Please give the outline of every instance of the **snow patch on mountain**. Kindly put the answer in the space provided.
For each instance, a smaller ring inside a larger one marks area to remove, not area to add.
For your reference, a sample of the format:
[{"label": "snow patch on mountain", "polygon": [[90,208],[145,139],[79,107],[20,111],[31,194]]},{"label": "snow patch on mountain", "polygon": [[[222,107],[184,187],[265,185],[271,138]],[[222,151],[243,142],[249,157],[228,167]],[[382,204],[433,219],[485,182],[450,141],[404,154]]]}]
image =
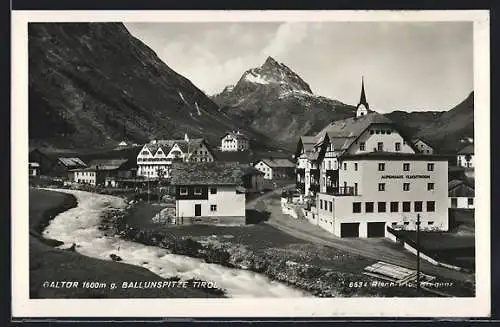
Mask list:
[{"label": "snow patch on mountain", "polygon": [[261,84],[268,84],[271,82],[269,81],[260,75],[253,72],[249,72],[251,73],[247,73],[245,77],[245,80],[252,83]]},{"label": "snow patch on mountain", "polygon": [[198,115],[201,116],[201,112],[197,102],[195,102],[195,106],[197,110]]},{"label": "snow patch on mountain", "polygon": [[178,93],[180,97],[186,105],[189,105],[185,99],[183,95],[179,90]]}]

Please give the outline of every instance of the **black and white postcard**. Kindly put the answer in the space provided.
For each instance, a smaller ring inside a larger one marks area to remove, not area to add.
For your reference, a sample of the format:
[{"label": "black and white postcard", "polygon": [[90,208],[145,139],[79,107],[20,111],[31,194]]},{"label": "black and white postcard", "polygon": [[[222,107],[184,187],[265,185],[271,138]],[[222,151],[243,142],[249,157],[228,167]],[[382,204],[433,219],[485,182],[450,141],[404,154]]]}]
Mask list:
[{"label": "black and white postcard", "polygon": [[412,317],[485,317],[490,311],[489,20],[488,11],[175,11],[12,12],[12,209],[12,284],[13,315],[19,317],[354,317],[359,316]]}]

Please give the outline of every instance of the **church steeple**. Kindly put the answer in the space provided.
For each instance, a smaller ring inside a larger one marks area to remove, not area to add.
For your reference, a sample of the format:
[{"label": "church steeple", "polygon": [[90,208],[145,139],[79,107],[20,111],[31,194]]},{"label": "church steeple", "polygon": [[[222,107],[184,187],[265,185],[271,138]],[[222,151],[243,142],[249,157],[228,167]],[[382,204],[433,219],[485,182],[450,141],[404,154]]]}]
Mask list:
[{"label": "church steeple", "polygon": [[356,117],[358,117],[366,115],[368,113],[369,105],[366,99],[365,91],[364,86],[364,77],[362,77],[362,82],[360,99],[359,102],[357,106],[357,110]]}]

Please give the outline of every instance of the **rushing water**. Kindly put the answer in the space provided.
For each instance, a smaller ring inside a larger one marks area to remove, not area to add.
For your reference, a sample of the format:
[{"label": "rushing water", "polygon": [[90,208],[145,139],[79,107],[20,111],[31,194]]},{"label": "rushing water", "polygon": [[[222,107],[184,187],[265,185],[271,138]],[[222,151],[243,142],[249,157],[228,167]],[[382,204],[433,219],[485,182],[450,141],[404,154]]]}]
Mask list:
[{"label": "rushing water", "polygon": [[103,231],[98,229],[99,224],[102,214],[108,210],[124,208],[126,204],[124,200],[118,197],[73,190],[60,189],[54,190],[74,195],[78,202],[77,207],[68,210],[60,214],[53,219],[43,233],[45,237],[59,240],[65,243],[60,248],[67,248],[73,243],[77,244],[76,251],[87,256],[111,261],[110,254],[117,254],[122,258],[123,262],[143,267],[164,278],[177,276],[184,280],[193,278],[216,283],[217,287],[225,289],[229,297],[304,297],[310,295],[281,283],[273,281],[261,274],[243,270],[228,268],[220,265],[207,263],[202,260],[181,255],[171,254],[168,250],[153,246],[148,246],[138,243],[125,240],[117,236],[105,236]]}]

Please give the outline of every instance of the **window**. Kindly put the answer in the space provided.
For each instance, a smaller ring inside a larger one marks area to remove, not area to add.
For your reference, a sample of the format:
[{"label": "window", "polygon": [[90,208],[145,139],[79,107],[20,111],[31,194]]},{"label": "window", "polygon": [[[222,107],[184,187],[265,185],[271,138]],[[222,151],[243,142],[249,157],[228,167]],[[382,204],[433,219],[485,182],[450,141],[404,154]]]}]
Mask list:
[{"label": "window", "polygon": [[202,193],[202,189],[198,187],[195,187],[194,192],[195,195],[201,195]]},{"label": "window", "polygon": [[432,221],[428,221],[428,225],[432,225],[435,223]]},{"label": "window", "polygon": [[343,165],[343,169],[346,170],[347,170],[347,163],[344,163]]},{"label": "window", "polygon": [[397,222],[392,222],[391,224],[392,226],[396,226],[397,224]]},{"label": "window", "polygon": [[320,199],[320,209],[323,209],[323,201],[324,200]]},{"label": "window", "polygon": [[378,186],[378,190],[381,191],[385,191],[385,183],[379,183]]},{"label": "window", "polygon": [[428,163],[427,166],[427,170],[430,171],[434,171],[434,163]]},{"label": "window", "polygon": [[210,193],[213,194],[217,194],[217,188],[210,188]]},{"label": "window", "polygon": [[390,211],[393,212],[398,212],[399,203],[397,202],[391,202],[390,205]]},{"label": "window", "polygon": [[332,212],[333,212],[333,210],[332,201],[329,201],[329,211]]},{"label": "window", "polygon": [[374,134],[374,130],[370,130],[370,134]]},{"label": "window", "polygon": [[210,211],[212,212],[216,212],[217,210],[217,205],[210,205]]},{"label": "window", "polygon": [[456,208],[457,206],[457,198],[451,198],[451,206],[452,208]]},{"label": "window", "polygon": [[376,130],[376,134],[380,134],[380,130]]},{"label": "window", "polygon": [[414,206],[414,211],[417,212],[422,212],[422,201],[415,201]]},{"label": "window", "polygon": [[395,151],[401,151],[401,144],[400,142],[396,142],[395,145]]},{"label": "window", "polygon": [[404,222],[404,225],[407,226],[409,225],[409,222]]},{"label": "window", "polygon": [[410,164],[408,163],[403,163],[403,171],[409,171],[410,169]]},{"label": "window", "polygon": [[385,134],[385,130],[381,130],[381,134]]},{"label": "window", "polygon": [[474,203],[474,199],[472,198],[468,198],[468,205],[473,205]]},{"label": "window", "polygon": [[180,190],[180,195],[187,195],[188,193],[187,188],[183,187],[181,187]]},{"label": "window", "polygon": [[365,142],[361,142],[360,145],[360,149],[361,151],[365,151]]},{"label": "window", "polygon": [[386,130],[386,134],[389,135],[393,132],[390,130]]},{"label": "window", "polygon": [[385,163],[379,163],[378,166],[378,171],[385,171]]},{"label": "window", "polygon": [[373,212],[374,208],[374,203],[372,202],[366,202],[365,205],[365,212],[369,213]]},{"label": "window", "polygon": [[434,190],[434,183],[428,183],[427,185],[427,189],[430,190]]},{"label": "window", "polygon": [[378,142],[377,145],[377,151],[383,151],[383,142]]},{"label": "window", "polygon": [[403,191],[409,191],[410,189],[410,183],[403,183]]},{"label": "window", "polygon": [[361,211],[361,202],[353,202],[353,213],[360,213]]},{"label": "window", "polygon": [[378,202],[378,212],[386,212],[386,202]]},{"label": "window", "polygon": [[408,202],[403,202],[403,212],[410,212],[410,204],[412,203]]}]

